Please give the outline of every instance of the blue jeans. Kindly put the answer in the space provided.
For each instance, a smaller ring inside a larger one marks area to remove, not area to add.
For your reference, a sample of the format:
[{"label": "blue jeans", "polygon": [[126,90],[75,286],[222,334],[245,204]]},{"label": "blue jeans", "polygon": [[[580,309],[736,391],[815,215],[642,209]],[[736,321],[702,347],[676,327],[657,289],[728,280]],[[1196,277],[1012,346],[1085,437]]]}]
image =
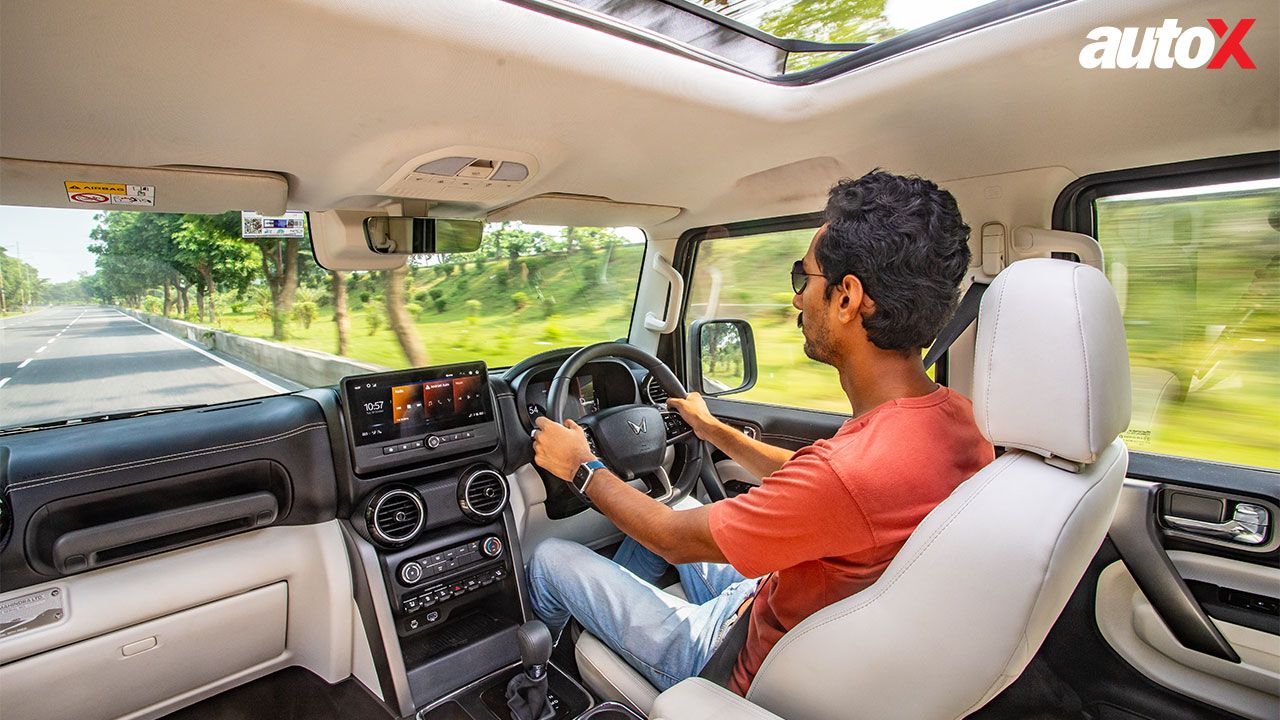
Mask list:
[{"label": "blue jeans", "polygon": [[731,626],[736,609],[756,590],[757,580],[745,578],[728,564],[695,563],[676,566],[687,600],[670,594],[655,586],[669,563],[628,537],[610,560],[580,544],[553,538],[541,542],[528,563],[528,581],[532,608],[557,638],[571,616],[632,666],[660,691],[699,673]]}]

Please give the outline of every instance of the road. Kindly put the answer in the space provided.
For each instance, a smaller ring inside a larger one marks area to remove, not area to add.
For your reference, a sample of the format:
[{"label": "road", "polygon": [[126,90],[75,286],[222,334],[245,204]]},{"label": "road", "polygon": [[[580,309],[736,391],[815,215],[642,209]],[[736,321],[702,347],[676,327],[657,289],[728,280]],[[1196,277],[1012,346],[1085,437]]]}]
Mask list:
[{"label": "road", "polygon": [[270,379],[158,330],[112,308],[92,306],[55,306],[0,321],[0,427],[151,407],[222,402],[285,392],[299,387],[277,378]]}]

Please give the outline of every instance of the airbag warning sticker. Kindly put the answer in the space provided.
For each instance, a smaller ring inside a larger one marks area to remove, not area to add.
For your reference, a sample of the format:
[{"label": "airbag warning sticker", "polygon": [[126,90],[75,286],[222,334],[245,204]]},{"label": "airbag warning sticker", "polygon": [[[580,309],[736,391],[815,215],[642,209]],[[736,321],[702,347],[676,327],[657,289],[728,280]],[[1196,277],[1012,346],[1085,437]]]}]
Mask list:
[{"label": "airbag warning sticker", "polygon": [[25,595],[0,603],[0,638],[31,630],[56,623],[65,616],[64,595],[60,589],[54,588]]},{"label": "airbag warning sticker", "polygon": [[103,205],[107,204],[125,206],[154,206],[155,190],[154,186],[65,181],[65,185],[69,200],[73,203],[81,205]]}]

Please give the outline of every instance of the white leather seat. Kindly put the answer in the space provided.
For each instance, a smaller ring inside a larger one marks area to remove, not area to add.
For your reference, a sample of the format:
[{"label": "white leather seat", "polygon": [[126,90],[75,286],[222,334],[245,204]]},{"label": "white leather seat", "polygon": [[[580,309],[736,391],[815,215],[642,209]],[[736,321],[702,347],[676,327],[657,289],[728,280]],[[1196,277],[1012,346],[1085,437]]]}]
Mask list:
[{"label": "white leather seat", "polygon": [[996,279],[983,298],[978,329],[973,397],[976,420],[985,437],[1009,451],[967,481],[926,517],[882,576],[868,589],[815,613],[786,634],[767,656],[744,701],[698,679],[686,680],[657,698],[649,713],[652,718],[779,717],[795,720],[842,718],[945,720],[963,717],[990,700],[1025,670],[1073,591],[1109,528],[1127,464],[1127,450],[1117,438],[1130,419],[1130,384],[1127,349],[1119,309],[1112,289],[1097,269],[1063,260],[1035,259],[1015,262]]},{"label": "white leather seat", "polygon": [[[659,693],[648,681],[602,642],[588,632],[583,631],[575,642],[575,655],[580,675],[593,692],[604,700],[618,702],[647,715]],[[666,588],[666,592],[681,598],[685,597],[682,586],[677,583]]]}]

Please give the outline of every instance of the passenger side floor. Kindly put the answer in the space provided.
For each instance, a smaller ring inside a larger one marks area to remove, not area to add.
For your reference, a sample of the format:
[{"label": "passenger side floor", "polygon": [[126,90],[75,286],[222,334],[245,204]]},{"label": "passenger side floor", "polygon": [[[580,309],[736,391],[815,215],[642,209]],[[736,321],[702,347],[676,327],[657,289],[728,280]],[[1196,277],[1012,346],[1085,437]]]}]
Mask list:
[{"label": "passenger side floor", "polygon": [[395,717],[354,678],[348,678],[332,686],[310,671],[296,667],[289,667],[165,716],[164,720],[391,720]]}]

